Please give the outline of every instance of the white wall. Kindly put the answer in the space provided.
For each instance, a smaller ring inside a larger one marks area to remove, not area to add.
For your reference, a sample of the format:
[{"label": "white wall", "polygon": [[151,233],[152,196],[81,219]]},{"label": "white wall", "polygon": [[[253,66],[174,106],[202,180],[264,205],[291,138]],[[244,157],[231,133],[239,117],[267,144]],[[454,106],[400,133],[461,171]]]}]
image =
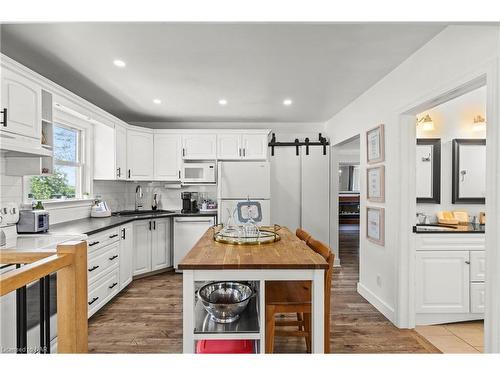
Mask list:
[{"label": "white wall", "polygon": [[[334,145],[361,133],[361,178],[360,273],[359,291],[389,319],[398,324],[398,311],[396,311],[398,298],[398,265],[400,249],[400,236],[411,237],[411,227],[408,225],[408,232],[400,234],[401,212],[401,201],[400,196],[403,192],[401,186],[402,168],[414,168],[414,164],[401,166],[401,146],[401,131],[399,124],[400,116],[402,112],[421,102],[422,98],[490,62],[498,56],[499,44],[499,29],[495,26],[449,26],[380,81],[327,122],[327,131]],[[385,124],[386,162],[386,202],[372,205],[385,207],[386,231],[385,246],[380,246],[366,240],[365,236],[366,184],[365,178],[366,162],[366,144],[365,131],[381,123]]]},{"label": "white wall", "polygon": [[421,126],[417,126],[417,138],[441,138],[441,204],[417,203],[417,211],[425,213],[426,215],[435,216],[437,211],[467,211],[469,215],[478,216],[480,211],[485,211],[485,205],[471,204],[452,204],[452,140],[458,138],[469,138],[486,139],[486,130],[476,131],[472,128],[474,116],[480,115],[486,119],[486,87],[482,87],[428,110],[423,112],[417,116],[420,120],[425,114],[429,114],[433,121],[435,129],[426,131]]}]

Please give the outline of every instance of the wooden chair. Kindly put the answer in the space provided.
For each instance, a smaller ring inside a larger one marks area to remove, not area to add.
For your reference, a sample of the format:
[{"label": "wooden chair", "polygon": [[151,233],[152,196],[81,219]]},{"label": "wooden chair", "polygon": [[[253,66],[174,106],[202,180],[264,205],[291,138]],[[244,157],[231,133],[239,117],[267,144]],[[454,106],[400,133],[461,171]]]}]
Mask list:
[{"label": "wooden chair", "polygon": [[302,241],[306,242],[312,237],[308,232],[301,228],[297,228],[296,231],[296,236],[302,240]]},{"label": "wooden chair", "polygon": [[[266,283],[265,291],[266,307],[265,315],[266,319],[265,333],[266,337],[265,343],[266,347],[266,353],[273,353],[275,336],[292,336],[305,338],[307,352],[311,352],[311,281],[273,281]],[[328,246],[319,241],[309,237],[307,243],[310,248],[325,258],[328,264],[328,268],[325,272],[324,291],[324,349],[325,353],[330,353],[330,302],[334,255],[331,251]],[[296,313],[297,320],[275,321],[275,314]],[[299,328],[295,331],[291,330],[279,330],[275,328],[278,326],[294,326]]]}]

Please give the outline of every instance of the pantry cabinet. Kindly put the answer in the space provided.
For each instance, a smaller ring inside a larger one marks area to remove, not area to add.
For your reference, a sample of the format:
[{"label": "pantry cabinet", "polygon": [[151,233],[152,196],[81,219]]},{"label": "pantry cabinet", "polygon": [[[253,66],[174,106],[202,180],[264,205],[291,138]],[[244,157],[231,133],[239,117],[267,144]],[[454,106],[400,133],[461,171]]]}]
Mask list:
[{"label": "pantry cabinet", "polygon": [[152,130],[141,130],[137,129],[127,129],[127,175],[127,179],[132,180],[152,180],[154,173],[154,150],[153,152],[154,144],[154,136]]},{"label": "pantry cabinet", "polygon": [[267,133],[250,134],[242,133],[236,133],[223,133],[217,135],[217,158],[220,160],[266,160],[268,152],[268,138]]},{"label": "pantry cabinet", "polygon": [[34,138],[40,140],[41,136],[41,101],[42,91],[40,86],[27,78],[8,69],[2,69],[1,88],[1,115],[2,126],[1,130],[7,132]]},{"label": "pantry cabinet", "polygon": [[217,135],[214,133],[201,134],[197,133],[191,134],[183,134],[182,139],[182,158],[185,160],[215,160],[217,156]]},{"label": "pantry cabinet", "polygon": [[154,179],[162,181],[179,181],[181,177],[182,153],[182,139],[180,134],[156,133],[155,131],[154,138]]},{"label": "pantry cabinet", "polygon": [[170,245],[170,218],[160,218],[158,219],[152,219],[141,221],[137,221],[133,223],[134,228],[133,243],[134,243],[133,260],[134,269],[133,274],[135,276],[169,267],[171,266]]}]

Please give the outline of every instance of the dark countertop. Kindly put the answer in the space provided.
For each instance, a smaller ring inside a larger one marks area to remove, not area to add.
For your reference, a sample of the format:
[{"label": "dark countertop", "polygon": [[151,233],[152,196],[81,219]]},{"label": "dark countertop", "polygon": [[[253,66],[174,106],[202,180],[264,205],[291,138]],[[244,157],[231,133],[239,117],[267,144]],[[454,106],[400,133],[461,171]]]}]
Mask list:
[{"label": "dark countertop", "polygon": [[193,217],[205,216],[216,217],[217,213],[213,212],[207,213],[203,212],[193,213],[182,213],[179,211],[160,212],[152,214],[131,215],[123,216],[115,215],[103,218],[95,218],[91,217],[50,225],[49,232],[53,234],[83,234],[90,235],[137,220],[146,220],[154,218],[175,217],[186,217],[195,216]]},{"label": "dark countertop", "polygon": [[419,225],[413,226],[413,232],[420,234],[448,234],[461,233],[468,234],[476,233],[478,234],[485,233],[485,225],[483,225],[468,223],[470,224],[450,225],[443,225],[433,224]]}]

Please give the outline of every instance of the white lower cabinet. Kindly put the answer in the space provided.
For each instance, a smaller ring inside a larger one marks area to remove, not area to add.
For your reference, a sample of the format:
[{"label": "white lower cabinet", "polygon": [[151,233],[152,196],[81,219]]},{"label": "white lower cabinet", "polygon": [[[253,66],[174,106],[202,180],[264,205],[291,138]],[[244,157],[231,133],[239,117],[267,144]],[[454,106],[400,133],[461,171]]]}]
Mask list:
[{"label": "white lower cabinet", "polygon": [[133,236],[133,225],[134,224],[130,223],[125,225],[120,228],[120,290],[126,286],[132,281],[133,275],[133,251],[134,247]]},{"label": "white lower cabinet", "polygon": [[423,251],[416,254],[416,272],[417,276],[416,291],[416,313],[465,313],[469,312],[469,292],[470,288],[469,267],[469,251]]},{"label": "white lower cabinet", "polygon": [[485,309],[485,285],[482,281],[477,283],[471,283],[471,313],[484,313]]},{"label": "white lower cabinet", "polygon": [[133,262],[134,268],[133,275],[135,276],[169,267],[171,266],[170,245],[170,218],[161,218],[134,222],[134,230]]},{"label": "white lower cabinet", "polygon": [[179,217],[174,219],[174,268],[177,269],[179,263],[192,248],[201,237],[210,227],[214,225],[214,217],[201,217]]},{"label": "white lower cabinet", "polygon": [[88,316],[89,318],[94,314],[102,307],[113,297],[119,292],[119,271],[118,266],[115,267],[108,273],[100,279],[93,283],[89,285],[88,296]]}]

